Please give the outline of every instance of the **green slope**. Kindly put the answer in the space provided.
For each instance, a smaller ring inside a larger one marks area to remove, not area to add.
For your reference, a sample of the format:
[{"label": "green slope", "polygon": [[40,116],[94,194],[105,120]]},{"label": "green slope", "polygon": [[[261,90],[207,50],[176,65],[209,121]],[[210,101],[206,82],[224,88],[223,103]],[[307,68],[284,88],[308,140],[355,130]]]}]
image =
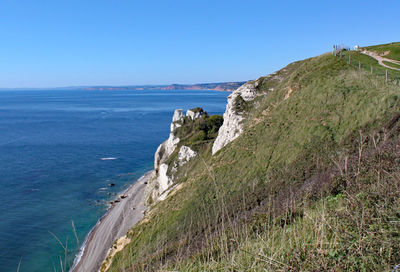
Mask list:
[{"label": "green slope", "polygon": [[177,182],[182,184],[175,194],[152,207],[145,220],[128,233],[131,243],[115,256],[110,271],[152,271],[160,269],[186,271],[323,271],[331,269],[338,271],[369,271],[388,270],[400,261],[400,205],[398,140],[399,134],[397,119],[389,122],[400,109],[399,86],[385,83],[382,78],[362,72],[342,59],[327,54],[288,65],[274,76],[258,79],[260,96],[253,102],[240,105],[246,112],[245,131],[239,138],[211,157],[209,145],[199,149],[199,155],[179,170]]},{"label": "green slope", "polygon": [[387,58],[400,61],[400,42],[395,42],[393,43],[386,44],[371,46],[365,47],[363,47],[369,51],[372,51],[382,55]]},{"label": "green slope", "polygon": [[[375,76],[382,77],[386,77],[386,70],[388,73],[388,80],[393,83],[399,84],[400,76],[400,71],[389,69],[380,65],[375,59],[371,57],[356,51],[345,51],[341,54],[340,58],[344,61],[351,64],[354,68],[359,69],[360,67],[362,72],[368,73]],[[396,64],[391,63],[387,62],[383,62],[391,67],[397,68]],[[399,48],[400,50],[400,43]],[[372,66],[372,71],[371,69]]]},{"label": "green slope", "polygon": [[393,63],[391,62],[383,61],[384,64],[390,66],[388,67],[392,67],[396,69],[400,69],[400,64]]}]

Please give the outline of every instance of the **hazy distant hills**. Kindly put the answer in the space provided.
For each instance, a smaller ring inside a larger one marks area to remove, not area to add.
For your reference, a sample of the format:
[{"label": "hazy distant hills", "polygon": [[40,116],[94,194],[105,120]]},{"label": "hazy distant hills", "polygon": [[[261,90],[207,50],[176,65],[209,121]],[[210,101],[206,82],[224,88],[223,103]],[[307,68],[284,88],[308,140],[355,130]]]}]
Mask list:
[{"label": "hazy distant hills", "polygon": [[85,87],[82,89],[89,90],[206,90],[229,91],[233,91],[245,83],[246,82],[227,82],[223,83],[212,83],[192,84],[194,85],[186,84],[182,84],[160,85],[152,85],[130,86],[97,86]]}]

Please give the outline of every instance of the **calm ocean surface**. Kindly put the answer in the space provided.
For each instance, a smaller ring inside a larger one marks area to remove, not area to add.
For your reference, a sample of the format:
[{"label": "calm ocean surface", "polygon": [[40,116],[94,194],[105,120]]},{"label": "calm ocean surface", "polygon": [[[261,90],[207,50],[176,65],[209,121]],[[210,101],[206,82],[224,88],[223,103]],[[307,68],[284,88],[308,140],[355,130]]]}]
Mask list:
[{"label": "calm ocean surface", "polygon": [[[68,250],[68,268],[85,236],[107,209],[107,202],[146,172],[152,169],[154,153],[158,145],[168,137],[169,127],[174,109],[181,108],[185,110],[200,106],[211,114],[223,113],[229,93],[209,91],[58,91],[0,91],[0,198],[3,202],[0,206],[0,271],[16,271],[20,261],[20,271],[61,271],[60,258],[64,261],[64,250],[53,235],[57,236]],[[74,222],[79,242],[77,242],[73,232],[72,222]],[[117,158],[114,160],[100,160],[107,157]],[[115,187],[108,187],[108,183],[116,183]]]}]

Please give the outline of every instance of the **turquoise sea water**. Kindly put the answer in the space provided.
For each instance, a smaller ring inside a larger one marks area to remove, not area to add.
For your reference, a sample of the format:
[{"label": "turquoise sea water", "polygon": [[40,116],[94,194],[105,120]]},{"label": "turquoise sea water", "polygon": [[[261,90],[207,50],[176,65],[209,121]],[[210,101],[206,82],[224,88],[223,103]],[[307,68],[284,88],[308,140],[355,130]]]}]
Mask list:
[{"label": "turquoise sea water", "polygon": [[[20,271],[61,271],[60,258],[64,263],[65,257],[64,250],[55,237],[67,248],[67,269],[72,263],[74,257],[87,234],[107,209],[107,202],[146,172],[152,169],[154,152],[159,144],[168,137],[169,127],[174,109],[181,108],[185,110],[200,106],[211,114],[222,113],[225,108],[228,93],[209,91],[51,91],[0,91],[0,187],[0,271],[16,271],[20,261]],[[73,233],[72,220],[76,228],[78,242]],[[108,157],[117,158],[113,160],[101,160]],[[115,187],[109,187],[108,183],[115,183]]]}]

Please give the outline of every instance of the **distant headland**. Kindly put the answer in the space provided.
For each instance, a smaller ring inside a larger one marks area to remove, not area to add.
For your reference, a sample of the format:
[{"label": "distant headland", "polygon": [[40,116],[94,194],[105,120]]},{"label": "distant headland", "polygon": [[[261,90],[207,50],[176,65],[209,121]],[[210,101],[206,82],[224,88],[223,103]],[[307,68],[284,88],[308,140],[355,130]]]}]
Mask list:
[{"label": "distant headland", "polygon": [[85,90],[205,90],[228,91],[233,91],[243,85],[245,81],[241,82],[235,82],[213,83],[189,84],[181,84],[159,85],[147,85],[125,86],[98,86],[84,87]]}]

